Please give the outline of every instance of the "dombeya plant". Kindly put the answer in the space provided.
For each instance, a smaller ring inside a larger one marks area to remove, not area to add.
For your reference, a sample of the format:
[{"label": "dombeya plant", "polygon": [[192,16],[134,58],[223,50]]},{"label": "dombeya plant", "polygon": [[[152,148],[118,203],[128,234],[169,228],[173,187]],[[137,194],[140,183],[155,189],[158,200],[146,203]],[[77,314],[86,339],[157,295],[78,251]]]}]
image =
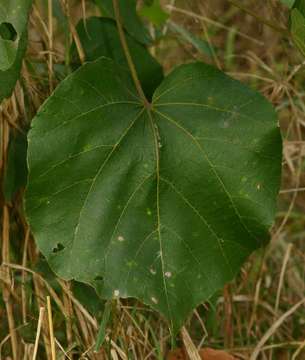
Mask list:
[{"label": "dombeya plant", "polygon": [[39,248],[57,275],[67,280],[72,279],[91,284],[104,299],[135,297],[162,313],[168,320],[173,333],[179,329],[192,309],[200,303],[207,300],[228,281],[232,280],[249,254],[269,240],[269,229],[273,221],[280,179],[281,159],[281,138],[275,111],[269,102],[261,95],[209,65],[199,62],[179,66],[166,76],[154,91],[151,100],[146,97],[133,60],[133,52],[129,49],[126,35],[120,18],[118,1],[114,0],[113,4],[120,39],[126,59],[125,63],[118,62],[116,56],[100,57],[81,66],[61,83],[40,109],[33,121],[28,138],[28,156],[29,178],[26,196],[26,210],[29,222]]}]

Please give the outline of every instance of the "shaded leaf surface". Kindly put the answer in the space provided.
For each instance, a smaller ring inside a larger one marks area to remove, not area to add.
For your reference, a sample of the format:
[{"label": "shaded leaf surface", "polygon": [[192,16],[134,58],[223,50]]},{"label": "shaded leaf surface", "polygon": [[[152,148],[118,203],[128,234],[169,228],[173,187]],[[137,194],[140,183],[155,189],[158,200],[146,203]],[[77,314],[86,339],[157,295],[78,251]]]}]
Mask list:
[{"label": "shaded leaf surface", "polygon": [[33,122],[29,137],[28,163],[30,172],[26,200],[28,219],[39,247],[59,276],[93,284],[104,298],[121,297],[136,297],[165,315],[173,329],[177,330],[193,307],[210,297],[235,275],[248,255],[268,240],[268,229],[273,220],[280,176],[281,160],[281,139],[275,113],[271,105],[260,95],[208,65],[197,63],[180,66],[165,78],[154,94],[150,111],[145,109],[138,98],[128,72],[108,59],[103,58],[85,65],[62,82],[42,107]]},{"label": "shaded leaf surface", "polygon": [[[80,21],[76,28],[85,53],[87,61],[92,61],[102,56],[105,56],[111,58],[120,65],[128,66],[125,55],[122,49],[115,21],[111,19],[95,17],[91,17],[85,21],[87,22]],[[163,73],[161,65],[153,58],[145,47],[145,46],[139,43],[126,33],[126,38],[128,46],[135,64],[138,75],[145,93],[149,99],[151,98],[154,91],[163,79]],[[72,61],[79,62],[78,55],[75,44],[73,44],[71,50]]]},{"label": "shaded leaf surface", "polygon": [[[123,19],[123,24],[128,33],[135,39],[142,43],[147,45],[152,41],[149,34],[138,15],[136,9],[136,0],[119,0],[119,5],[122,21]],[[96,3],[101,10],[103,15],[108,17],[115,18],[112,0],[95,0]]]},{"label": "shaded leaf surface", "polygon": [[7,165],[5,173],[3,185],[4,187],[4,196],[6,201],[11,201],[16,192],[22,187],[25,187],[27,179],[27,167],[26,162],[27,144],[27,140],[25,135],[18,133],[16,136],[12,137],[9,145],[8,154]]},{"label": "shaded leaf surface", "polygon": [[295,0],[292,7],[299,10],[302,15],[305,16],[305,1],[303,0]]},{"label": "shaded leaf surface", "polygon": [[19,47],[23,47],[22,41],[23,35],[26,30],[28,13],[30,9],[32,0],[22,0],[24,1],[16,0],[0,0],[0,30],[1,28],[0,37],[0,70],[5,71],[11,68],[15,63],[16,58],[19,51]]}]

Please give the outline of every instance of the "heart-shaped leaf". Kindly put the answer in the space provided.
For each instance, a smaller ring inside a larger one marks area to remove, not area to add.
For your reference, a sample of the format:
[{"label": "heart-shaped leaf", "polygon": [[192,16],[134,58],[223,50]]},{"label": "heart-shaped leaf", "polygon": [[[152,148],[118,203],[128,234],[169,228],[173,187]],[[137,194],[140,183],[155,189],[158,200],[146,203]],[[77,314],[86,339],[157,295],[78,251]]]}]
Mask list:
[{"label": "heart-shaped leaf", "polygon": [[[95,17],[89,17],[85,22],[81,20],[77,26],[77,30],[87,61],[92,61],[104,56],[111,58],[120,65],[128,66],[125,55],[122,48],[115,21],[111,19]],[[144,91],[147,97],[151,99],[153,92],[163,79],[163,71],[161,65],[153,58],[145,47],[126,33],[126,40],[139,77]],[[71,52],[72,62],[79,63],[78,54],[74,43],[71,48]]]},{"label": "heart-shaped leaf", "polygon": [[22,40],[23,35],[26,31],[28,13],[30,9],[32,1],[30,0],[22,0],[24,1],[16,0],[0,0],[0,70],[5,71],[11,68],[14,64],[18,53],[19,47],[23,47]]},{"label": "heart-shaped leaf", "polygon": [[26,200],[28,219],[40,249],[59,276],[93,284],[104,298],[121,297],[136,297],[162,313],[169,319],[172,329],[177,330],[193,307],[209,298],[228,281],[232,279],[250,253],[266,242],[269,228],[273,220],[280,176],[281,160],[281,138],[275,113],[271,105],[260,95],[208,65],[197,63],[180,66],[169,75],[156,90],[150,108],[145,108],[136,93],[128,72],[109,59],[102,58],[94,62],[86,64],[62,82],[42,107],[33,122],[29,137],[28,163],[30,172]]}]

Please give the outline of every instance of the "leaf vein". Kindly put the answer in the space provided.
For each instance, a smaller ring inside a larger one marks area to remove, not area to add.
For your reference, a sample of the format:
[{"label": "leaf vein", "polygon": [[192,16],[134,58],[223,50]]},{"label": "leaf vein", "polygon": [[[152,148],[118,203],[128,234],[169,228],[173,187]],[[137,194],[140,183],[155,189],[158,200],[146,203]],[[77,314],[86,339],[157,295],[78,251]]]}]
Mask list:
[{"label": "leaf vein", "polygon": [[175,120],[168,116],[156,110],[155,110],[160,116],[176,126],[179,129],[189,136],[199,149],[204,156],[209,165],[217,180],[220,184],[227,196],[232,205],[235,212],[235,213],[240,220],[241,225],[242,225],[248,234],[257,242],[258,242],[258,240],[247,227],[244,223],[232,197],[221,178],[216,170],[214,165],[209,158],[207,154],[201,145],[191,133],[185,128],[176,122]]},{"label": "leaf vein", "polygon": [[166,179],[162,177],[161,176],[161,180],[170,186],[193,211],[201,220],[216,239],[223,257],[229,267],[230,270],[233,276],[233,273],[232,267],[228,259],[221,243],[221,241],[217,234],[209,223],[188,199],[177,189],[173,183]]}]

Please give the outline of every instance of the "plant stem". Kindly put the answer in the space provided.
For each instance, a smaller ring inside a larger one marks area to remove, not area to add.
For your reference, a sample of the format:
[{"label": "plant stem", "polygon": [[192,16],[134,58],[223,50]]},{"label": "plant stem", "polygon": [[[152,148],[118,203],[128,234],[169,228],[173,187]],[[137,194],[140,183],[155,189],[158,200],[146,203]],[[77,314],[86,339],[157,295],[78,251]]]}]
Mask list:
[{"label": "plant stem", "polygon": [[243,11],[256,19],[261,23],[267,26],[280,33],[281,33],[286,36],[289,36],[289,32],[285,28],[279,27],[273,23],[266,19],[262,18],[253,11],[247,8],[242,5],[237,1],[233,0],[228,0],[229,3]]},{"label": "plant stem", "polygon": [[119,34],[121,44],[126,57],[127,62],[137,91],[144,104],[148,109],[150,105],[145,95],[138,77],[138,75],[133,61],[128,47],[125,35],[123,28],[122,21],[118,0],[112,0],[115,16],[115,18]]}]

